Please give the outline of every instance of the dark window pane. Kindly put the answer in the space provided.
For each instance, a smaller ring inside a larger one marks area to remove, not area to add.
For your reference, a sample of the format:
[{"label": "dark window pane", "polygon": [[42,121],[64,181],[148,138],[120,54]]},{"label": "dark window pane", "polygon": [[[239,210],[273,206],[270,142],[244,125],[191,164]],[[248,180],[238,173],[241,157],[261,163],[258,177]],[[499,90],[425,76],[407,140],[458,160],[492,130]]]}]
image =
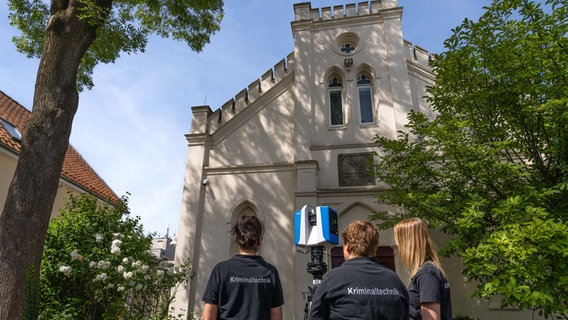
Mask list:
[{"label": "dark window pane", "polygon": [[330,103],[330,107],[331,125],[342,125],[343,123],[342,97],[341,92],[341,91],[336,90],[338,91],[330,91],[329,95]]},{"label": "dark window pane", "polygon": [[361,123],[373,123],[373,112],[372,101],[371,88],[359,88],[359,101],[360,107]]}]

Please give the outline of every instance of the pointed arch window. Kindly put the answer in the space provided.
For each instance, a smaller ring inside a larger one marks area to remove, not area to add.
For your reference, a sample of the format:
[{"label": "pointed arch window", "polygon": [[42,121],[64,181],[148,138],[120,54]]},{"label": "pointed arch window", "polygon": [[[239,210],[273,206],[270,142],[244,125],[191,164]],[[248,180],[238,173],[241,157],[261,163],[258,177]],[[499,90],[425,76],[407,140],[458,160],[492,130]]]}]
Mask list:
[{"label": "pointed arch window", "polygon": [[373,93],[373,89],[371,79],[369,75],[362,73],[357,78],[357,86],[359,107],[360,117],[360,123],[365,124],[374,123]]},{"label": "pointed arch window", "polygon": [[[234,210],[230,225],[231,229],[239,220],[243,216],[247,215],[251,216],[255,216],[260,219],[259,215],[258,215],[256,206],[248,200],[242,203]],[[230,241],[230,249],[229,256],[231,256],[235,253],[238,253],[238,247],[232,237],[229,237]]]},{"label": "pointed arch window", "polygon": [[343,84],[341,79],[337,76],[333,76],[329,79],[328,86],[329,103],[330,113],[330,122],[332,126],[344,125],[344,114],[343,109],[342,96]]}]

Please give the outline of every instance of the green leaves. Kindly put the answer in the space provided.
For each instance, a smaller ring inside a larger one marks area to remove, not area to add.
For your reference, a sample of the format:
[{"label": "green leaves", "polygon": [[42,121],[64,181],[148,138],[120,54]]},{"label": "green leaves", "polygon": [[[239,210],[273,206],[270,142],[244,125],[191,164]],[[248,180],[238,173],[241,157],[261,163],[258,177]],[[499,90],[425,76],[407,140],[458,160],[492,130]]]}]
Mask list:
[{"label": "green leaves", "polygon": [[144,234],[138,217],[130,217],[127,213],[127,199],[123,198],[123,204],[112,207],[101,204],[94,196],[71,196],[58,217],[53,219],[49,227],[41,267],[41,285],[40,314],[43,319],[140,319],[144,318],[167,319],[169,306],[176,288],[190,279],[190,262],[176,268],[170,261],[159,261],[149,253],[152,236]]},{"label": "green leaves", "polygon": [[8,3],[10,24],[22,31],[22,35],[12,39],[15,44],[18,51],[25,54],[31,58],[40,58],[43,48],[43,39],[45,26],[49,15],[49,10],[45,2],[41,0],[10,0]]},{"label": "green leaves", "polygon": [[486,240],[473,247],[468,248],[461,256],[467,268],[463,272],[467,279],[480,281],[477,294],[483,298],[488,298],[493,295],[498,294],[503,296],[502,306],[517,306],[528,309],[541,309],[548,315],[556,313],[563,314],[568,306],[565,299],[567,291],[566,282],[561,283],[566,277],[566,261],[568,257],[568,227],[561,221],[550,219],[545,211],[541,208],[534,208],[512,201],[507,210],[511,211],[524,209],[525,220],[516,223],[510,222],[489,235]]},{"label": "green leaves", "polygon": [[480,297],[501,296],[503,306],[514,305],[525,309],[539,310],[545,315],[568,316],[567,256],[568,178],[568,76],[568,11],[566,1],[495,0],[478,21],[465,20],[445,42],[446,51],[431,63],[437,75],[436,84],[428,89],[428,99],[437,116],[434,120],[417,113],[410,113],[406,132],[400,132],[397,140],[375,137],[379,149],[375,175],[392,187],[378,196],[379,200],[392,204],[394,211],[375,214],[380,227],[389,227],[402,218],[416,216],[427,218],[432,225],[453,236],[443,253],[460,255],[464,264],[463,275],[479,284],[474,294]]}]

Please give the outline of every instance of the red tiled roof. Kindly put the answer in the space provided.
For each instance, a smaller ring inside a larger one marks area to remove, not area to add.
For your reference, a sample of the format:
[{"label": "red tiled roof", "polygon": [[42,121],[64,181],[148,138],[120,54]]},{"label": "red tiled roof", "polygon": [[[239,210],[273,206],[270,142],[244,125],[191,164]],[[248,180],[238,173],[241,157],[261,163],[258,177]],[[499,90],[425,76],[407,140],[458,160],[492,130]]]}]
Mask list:
[{"label": "red tiled roof", "polygon": [[[112,203],[119,203],[119,198],[104,181],[98,175],[75,149],[70,144],[66,153],[61,176],[66,180],[95,195]],[[30,118],[31,112],[0,90],[0,117],[14,125],[21,134],[25,125]],[[13,139],[9,132],[0,124],[0,147],[7,149],[19,155],[20,145],[19,141]]]}]

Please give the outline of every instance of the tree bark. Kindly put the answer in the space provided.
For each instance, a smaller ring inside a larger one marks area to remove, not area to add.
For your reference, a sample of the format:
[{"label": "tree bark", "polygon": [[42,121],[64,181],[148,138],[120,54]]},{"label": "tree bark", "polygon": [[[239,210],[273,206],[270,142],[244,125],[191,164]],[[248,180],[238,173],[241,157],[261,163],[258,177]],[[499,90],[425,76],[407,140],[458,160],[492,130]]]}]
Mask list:
[{"label": "tree bark", "polygon": [[[22,134],[21,149],[15,173],[10,185],[5,205],[0,218],[0,320],[9,319],[18,320],[33,314],[38,310],[39,294],[39,272],[44,243],[53,204],[57,191],[63,163],[68,146],[74,116],[78,107],[78,92],[76,86],[76,81],[79,64],[86,51],[95,39],[96,26],[77,17],[77,3],[73,1],[53,1],[51,8],[51,17],[46,27],[44,45],[37,76],[31,116]],[[108,0],[103,2],[106,8],[111,9],[112,2]],[[32,275],[26,281],[26,273]]]}]

